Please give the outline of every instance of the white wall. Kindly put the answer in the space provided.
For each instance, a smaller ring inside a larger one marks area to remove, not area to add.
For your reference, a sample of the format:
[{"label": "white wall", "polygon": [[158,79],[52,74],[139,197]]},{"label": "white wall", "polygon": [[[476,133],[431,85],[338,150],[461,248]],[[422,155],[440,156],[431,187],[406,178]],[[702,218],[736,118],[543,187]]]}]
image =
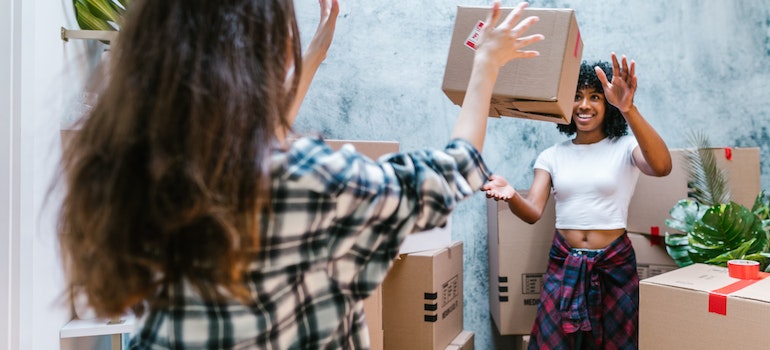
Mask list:
[{"label": "white wall", "polygon": [[17,295],[14,291],[14,282],[15,274],[12,267],[16,266],[13,246],[16,233],[13,206],[14,195],[12,191],[14,178],[13,173],[14,126],[13,119],[18,120],[17,115],[13,113],[15,94],[13,94],[14,65],[17,61],[13,59],[15,53],[13,40],[14,36],[14,6],[20,0],[0,1],[0,52],[5,53],[0,56],[0,348],[14,349],[18,347],[18,337],[14,336],[17,333],[14,320],[18,314],[17,310],[14,306],[17,302]]},{"label": "white wall", "polygon": [[63,286],[54,230],[55,205],[46,210],[43,204],[56,166],[59,152],[59,124],[64,108],[63,100],[65,83],[63,77],[65,58],[58,28],[66,25],[66,12],[63,6],[72,6],[69,1],[12,0],[0,2],[0,49],[4,53],[0,60],[0,100],[0,153],[0,214],[2,245],[0,268],[2,307],[0,314],[0,349],[59,349],[59,331],[71,316],[60,300]]}]

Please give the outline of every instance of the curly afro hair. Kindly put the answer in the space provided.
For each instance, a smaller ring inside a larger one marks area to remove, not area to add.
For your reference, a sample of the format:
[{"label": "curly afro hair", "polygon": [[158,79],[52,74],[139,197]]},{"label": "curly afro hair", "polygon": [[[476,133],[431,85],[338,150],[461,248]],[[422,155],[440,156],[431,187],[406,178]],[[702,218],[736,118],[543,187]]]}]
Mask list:
[{"label": "curly afro hair", "polygon": [[[577,88],[589,87],[594,89],[599,92],[603,93],[603,87],[595,72],[594,67],[598,66],[604,71],[608,79],[612,80],[612,67],[610,63],[605,61],[598,61],[590,64],[583,60],[581,65]],[[605,116],[603,122],[603,129],[606,135],[611,139],[629,134],[628,133],[628,126],[626,121],[618,109],[605,100]],[[557,124],[558,130],[562,133],[571,136],[577,132],[577,128],[574,119],[568,124]]]}]

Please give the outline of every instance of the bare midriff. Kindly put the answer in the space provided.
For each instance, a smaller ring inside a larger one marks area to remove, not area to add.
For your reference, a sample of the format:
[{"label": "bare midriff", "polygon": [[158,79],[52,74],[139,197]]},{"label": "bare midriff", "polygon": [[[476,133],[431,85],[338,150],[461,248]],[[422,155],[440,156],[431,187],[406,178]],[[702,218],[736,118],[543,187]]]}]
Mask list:
[{"label": "bare midriff", "polygon": [[565,239],[571,248],[588,249],[604,249],[611,243],[625,232],[625,229],[599,230],[587,230],[565,229],[558,229],[558,231]]}]

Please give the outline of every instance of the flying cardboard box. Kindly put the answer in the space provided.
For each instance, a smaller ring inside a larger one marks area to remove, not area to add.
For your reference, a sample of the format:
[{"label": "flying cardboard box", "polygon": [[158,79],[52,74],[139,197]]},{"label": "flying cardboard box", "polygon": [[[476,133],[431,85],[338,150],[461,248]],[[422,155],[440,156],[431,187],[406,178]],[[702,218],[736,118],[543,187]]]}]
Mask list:
[{"label": "flying cardboard box", "polygon": [[[510,211],[507,202],[487,199],[489,286],[489,304],[491,317],[501,335],[528,335],[532,329],[543,284],[543,278],[547,268],[548,256],[555,232],[555,214],[553,197],[551,197],[540,220],[534,224],[529,224],[521,220]],[[526,196],[526,191],[520,191],[521,195]]]},{"label": "flying cardboard box", "polygon": [[[667,177],[655,177],[640,175],[634,194],[629,205],[627,230],[631,232],[655,236],[662,236],[666,233],[674,230],[665,225],[665,220],[670,217],[670,211],[679,200],[687,198],[689,190],[688,185],[689,180],[685,155],[686,149],[671,149],[672,171]],[[761,190],[760,185],[760,155],[759,148],[725,148],[711,148],[716,160],[717,167],[726,171],[729,190],[733,201],[750,209]]]},{"label": "flying cardboard box", "polygon": [[[583,46],[574,10],[561,8],[526,8],[523,19],[529,16],[538,16],[539,20],[524,35],[543,34],[545,39],[529,46],[524,49],[539,51],[540,55],[534,58],[518,59],[509,62],[501,68],[493,92],[489,116],[496,117],[504,116],[549,121],[568,125],[571,121],[572,109],[582,57]],[[462,105],[468,85],[479,32],[490,10],[489,7],[474,7],[458,6],[442,87],[448,98],[456,105]],[[512,9],[504,7],[501,14],[503,19]]]},{"label": "flying cardboard box", "polygon": [[[429,250],[434,250],[449,246],[451,243],[451,217],[449,217],[445,226],[411,234],[403,241],[399,249],[399,254],[404,254]],[[399,151],[399,143],[394,141],[343,140],[338,140],[330,139],[325,141],[333,150],[338,150],[345,144],[351,144],[357,151],[374,160],[384,155],[397,152]]]},{"label": "flying cardboard box", "polygon": [[382,319],[385,350],[431,350],[445,349],[463,329],[463,246],[461,241],[455,241],[450,246],[440,249],[399,255],[382,285]]},{"label": "flying cardboard box", "polygon": [[727,268],[703,264],[695,264],[640,281],[640,310],[639,349],[697,349],[701,350],[744,349],[766,349],[768,345],[767,326],[770,322],[770,278],[751,280],[743,280],[730,277]]}]

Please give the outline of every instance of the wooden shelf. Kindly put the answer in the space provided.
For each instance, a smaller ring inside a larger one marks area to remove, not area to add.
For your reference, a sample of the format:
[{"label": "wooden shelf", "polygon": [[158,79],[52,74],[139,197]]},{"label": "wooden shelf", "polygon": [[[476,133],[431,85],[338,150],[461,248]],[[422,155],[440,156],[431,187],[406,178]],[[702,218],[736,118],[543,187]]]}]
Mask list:
[{"label": "wooden shelf", "polygon": [[128,333],[132,333],[134,330],[135,317],[132,315],[127,315],[120,318],[120,322],[112,322],[106,319],[74,319],[67,323],[60,331],[60,338],[67,338],[93,336],[110,335],[118,335]]}]

